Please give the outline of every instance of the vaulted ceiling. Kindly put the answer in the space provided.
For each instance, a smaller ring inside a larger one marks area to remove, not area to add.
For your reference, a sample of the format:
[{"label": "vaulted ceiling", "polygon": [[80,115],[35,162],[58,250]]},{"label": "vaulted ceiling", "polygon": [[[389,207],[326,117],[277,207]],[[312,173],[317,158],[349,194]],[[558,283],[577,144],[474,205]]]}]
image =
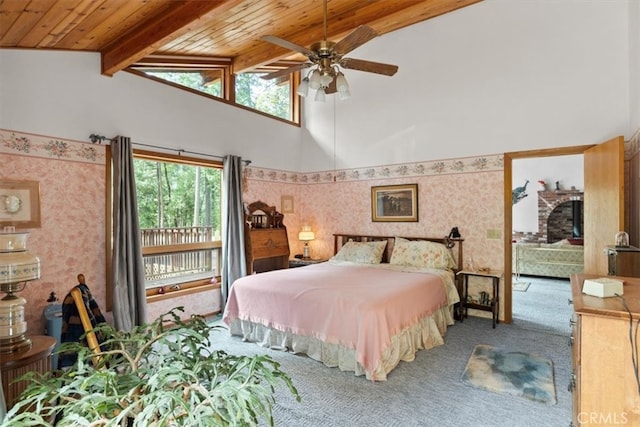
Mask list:
[{"label": "vaulted ceiling", "polygon": [[[230,65],[233,73],[262,69],[271,65],[303,60],[301,55],[292,55],[291,51],[260,39],[265,35],[273,35],[305,47],[323,39],[323,0],[34,0],[0,0],[0,48],[56,49],[99,52],[102,60],[102,74],[111,75],[132,65],[144,63],[178,64],[195,67],[204,64],[226,63]],[[458,9],[476,3],[482,0],[327,0],[327,39],[337,41],[362,24],[368,25],[381,35]]]}]

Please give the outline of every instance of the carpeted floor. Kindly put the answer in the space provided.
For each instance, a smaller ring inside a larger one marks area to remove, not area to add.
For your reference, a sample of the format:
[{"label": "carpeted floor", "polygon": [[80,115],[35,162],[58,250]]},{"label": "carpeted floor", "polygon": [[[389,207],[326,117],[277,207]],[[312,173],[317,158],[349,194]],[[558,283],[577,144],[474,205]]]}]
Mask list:
[{"label": "carpeted floor", "polygon": [[574,307],[567,302],[571,297],[570,279],[556,279],[528,276],[521,276],[519,282],[528,282],[529,286],[526,292],[512,292],[512,302],[513,324],[522,328],[569,336],[571,332],[569,322]]},{"label": "carpeted floor", "polygon": [[[380,427],[400,426],[404,427],[421,426],[455,427],[460,426],[568,426],[571,420],[571,395],[567,390],[571,370],[570,353],[565,336],[503,324],[492,329],[490,319],[470,317],[462,323],[458,322],[449,328],[444,345],[427,351],[419,351],[413,363],[402,362],[389,376],[387,381],[374,383],[335,368],[329,368],[307,357],[266,349],[230,336],[226,330],[217,330],[213,339],[216,346],[234,354],[269,354],[281,364],[284,371],[291,376],[302,397],[302,402],[298,403],[285,389],[278,389],[274,417],[276,426],[297,427],[357,426]],[[520,351],[534,353],[552,360],[554,367],[557,405],[547,405],[513,396],[497,394],[469,387],[460,380],[470,355],[477,343],[500,347],[507,345]]]}]

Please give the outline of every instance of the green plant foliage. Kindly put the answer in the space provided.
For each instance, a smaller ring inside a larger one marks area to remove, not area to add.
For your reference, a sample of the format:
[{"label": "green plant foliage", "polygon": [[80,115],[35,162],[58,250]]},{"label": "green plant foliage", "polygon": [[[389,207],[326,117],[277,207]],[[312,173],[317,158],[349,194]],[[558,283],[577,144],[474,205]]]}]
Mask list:
[{"label": "green plant foliage", "polygon": [[147,71],[146,74],[178,84],[211,95],[218,97],[221,97],[221,85],[219,81],[211,85],[204,85],[201,73],[198,71],[182,72],[169,72]]},{"label": "green plant foliage", "polygon": [[290,85],[278,85],[274,80],[265,80],[260,77],[265,74],[257,73],[241,73],[236,76],[235,87],[236,103],[291,121],[290,90]]},{"label": "green plant foliage", "polygon": [[178,163],[157,161],[135,158],[134,162],[139,222],[141,228],[147,229],[200,226],[211,226],[215,230],[221,230],[220,208],[221,204],[221,168],[204,167]]},{"label": "green plant foliage", "polygon": [[53,426],[57,416],[57,426],[128,426],[137,427],[158,426],[254,426],[263,421],[273,426],[272,408],[276,388],[286,386],[299,402],[300,397],[290,377],[280,369],[280,365],[268,356],[237,356],[215,349],[212,332],[217,327],[209,325],[202,317],[195,317],[184,323],[177,314],[184,310],[180,306],[163,315],[152,323],[136,327],[130,332],[118,331],[105,323],[94,328],[105,336],[99,362],[95,367],[91,359],[96,355],[79,343],[64,343],[59,350],[78,352],[78,362],[67,371],[55,371],[46,375],[31,372],[22,378],[29,380],[29,385],[21,396],[21,400],[10,410],[1,426]]},{"label": "green plant foliage", "polygon": [[[288,81],[284,85],[272,80],[265,80],[260,77],[266,73],[246,72],[235,75],[235,102],[241,105],[287,120],[292,120],[290,92],[290,85]],[[220,80],[212,85],[204,85],[202,77],[199,70],[183,71],[145,71],[145,74],[217,97],[222,97],[222,89]]]}]

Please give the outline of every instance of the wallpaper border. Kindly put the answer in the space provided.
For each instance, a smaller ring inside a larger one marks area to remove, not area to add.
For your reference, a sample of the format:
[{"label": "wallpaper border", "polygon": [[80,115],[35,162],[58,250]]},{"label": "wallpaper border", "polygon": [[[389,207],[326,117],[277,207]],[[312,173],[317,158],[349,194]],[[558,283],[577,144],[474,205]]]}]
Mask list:
[{"label": "wallpaper border", "polygon": [[0,129],[0,153],[69,161],[73,161],[104,165],[105,163],[105,146],[102,145],[34,134],[3,129]]},{"label": "wallpaper border", "polygon": [[[504,169],[504,156],[494,155],[427,161],[369,167],[301,173],[249,166],[245,168],[246,179],[284,183],[307,184],[371,180],[454,174],[499,171]],[[20,155],[61,160],[100,164],[105,164],[105,145],[84,142],[4,129],[0,129],[0,153]],[[640,128],[625,144],[625,157],[640,150]]]},{"label": "wallpaper border", "polygon": [[[441,160],[338,170],[302,173],[249,166],[245,168],[247,179],[265,181],[285,183],[308,184],[370,180],[466,173],[471,172],[504,170],[503,155],[486,156]],[[104,164],[105,160],[105,146],[88,142],[77,141],[5,129],[0,129],[0,153],[91,163]]]},{"label": "wallpaper border", "polygon": [[477,172],[499,171],[504,169],[503,155],[486,156],[441,160],[430,161],[347,169],[305,173],[299,173],[275,170],[266,168],[250,167],[246,169],[247,178],[252,180],[308,184],[384,179],[454,174]]}]

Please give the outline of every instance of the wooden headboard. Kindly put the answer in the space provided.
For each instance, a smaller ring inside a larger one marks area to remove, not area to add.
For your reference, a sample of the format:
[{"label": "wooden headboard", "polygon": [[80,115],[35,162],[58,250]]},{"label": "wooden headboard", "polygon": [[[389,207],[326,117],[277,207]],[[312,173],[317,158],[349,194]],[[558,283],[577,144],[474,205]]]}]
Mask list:
[{"label": "wooden headboard", "polygon": [[[334,254],[336,254],[343,245],[349,241],[363,242],[374,241],[382,241],[386,239],[387,243],[382,260],[383,263],[388,263],[391,257],[396,236],[367,236],[350,234],[333,234],[334,238]],[[455,272],[462,270],[464,265],[463,250],[463,243],[464,239],[460,238],[436,237],[413,237],[397,236],[409,240],[422,240],[435,242],[443,244],[449,248],[456,262],[456,268],[453,268]]]}]

